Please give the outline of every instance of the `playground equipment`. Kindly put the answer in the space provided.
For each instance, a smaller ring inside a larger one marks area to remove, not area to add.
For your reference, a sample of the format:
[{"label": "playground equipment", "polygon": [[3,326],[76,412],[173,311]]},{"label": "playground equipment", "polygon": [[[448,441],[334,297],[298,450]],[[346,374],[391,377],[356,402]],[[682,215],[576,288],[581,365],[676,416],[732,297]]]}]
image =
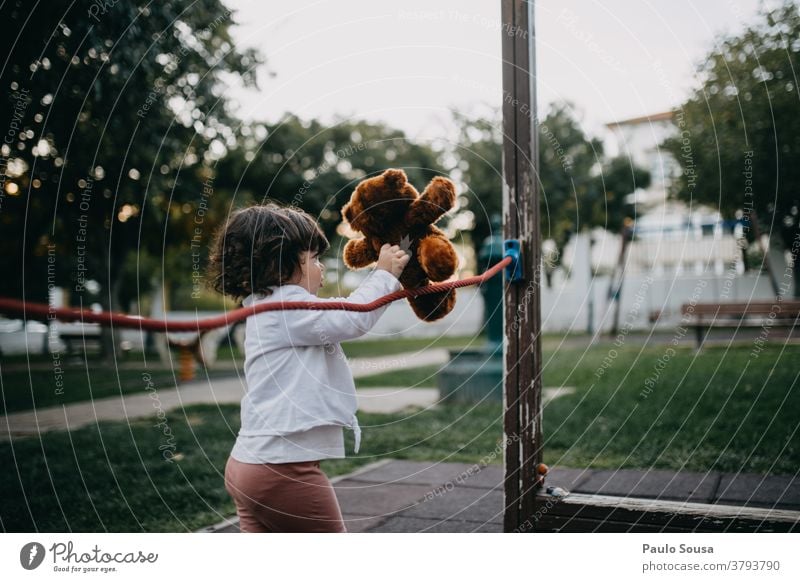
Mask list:
[{"label": "playground equipment", "polygon": [[541,395],[540,230],[541,221],[538,184],[538,143],[536,93],[534,2],[530,0],[502,0],[502,30],[524,31],[520,34],[502,35],[503,73],[503,219],[505,240],[518,240],[525,260],[518,263],[522,272],[505,289],[505,407],[504,420],[505,442],[505,497],[504,530],[508,532],[537,531],[791,531],[800,529],[800,512],[630,498],[569,494],[561,488],[543,486],[547,468],[542,464]]},{"label": "playground equipment", "polygon": [[[450,360],[436,373],[440,402],[446,405],[454,403],[496,401],[501,403],[503,396],[504,363],[503,356],[504,332],[503,327],[503,309],[504,281],[494,278],[479,288],[483,297],[483,326],[487,339],[486,344],[468,348],[461,347],[448,350]],[[491,235],[484,240],[478,258],[479,263],[482,267],[493,265],[504,258],[501,217],[496,214],[491,217]]]},{"label": "playground equipment", "polygon": [[46,321],[50,319],[57,319],[61,321],[75,321],[161,332],[203,332],[243,320],[252,315],[267,311],[292,310],[340,310],[362,312],[372,311],[390,303],[408,297],[414,297],[482,283],[497,274],[509,265],[513,265],[514,257],[509,255],[482,274],[460,280],[433,284],[420,288],[399,290],[368,303],[361,304],[344,301],[328,301],[324,302],[304,301],[289,301],[253,304],[249,307],[241,307],[218,316],[195,320],[172,321],[134,316],[116,312],[95,312],[70,308],[54,308],[46,304],[25,302],[17,299],[0,297],[0,313],[11,316],[20,316],[24,319]]}]

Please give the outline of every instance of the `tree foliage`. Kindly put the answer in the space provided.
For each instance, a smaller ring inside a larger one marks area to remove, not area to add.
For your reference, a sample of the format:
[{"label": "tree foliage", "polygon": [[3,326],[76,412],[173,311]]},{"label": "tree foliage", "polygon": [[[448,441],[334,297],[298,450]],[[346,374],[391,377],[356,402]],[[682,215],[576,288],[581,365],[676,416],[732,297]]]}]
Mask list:
[{"label": "tree foliage", "polygon": [[[598,139],[585,135],[570,103],[555,103],[539,124],[539,175],[542,238],[553,240],[561,250],[572,234],[585,228],[597,226],[617,231],[632,209],[625,203],[625,196],[639,187],[648,187],[650,178],[649,173],[632,165],[629,159],[622,157],[609,160],[604,157],[602,145]],[[467,207],[474,216],[473,242],[477,251],[490,230],[491,215],[502,213],[502,122],[498,111],[493,117],[471,117],[455,112],[455,119],[460,130],[454,171],[467,188]]]},{"label": "tree foliage", "polygon": [[797,76],[800,69],[800,13],[796,2],[787,1],[773,10],[762,6],[758,18],[741,33],[720,38],[699,68],[700,83],[674,117],[679,135],[664,145],[680,163],[683,173],[678,181],[677,192],[682,199],[714,205],[727,217],[743,215],[746,221],[756,212],[764,232],[780,237],[794,256],[795,278],[798,274],[800,183],[800,100],[800,84]]},{"label": "tree foliage", "polygon": [[235,141],[221,78],[224,73],[237,75],[249,84],[255,83],[252,67],[260,61],[255,52],[236,50],[229,34],[233,14],[218,0],[180,0],[147,4],[145,8],[126,2],[80,3],[57,0],[37,4],[7,3],[0,9],[4,61],[0,83],[7,92],[1,107],[5,140],[2,146],[3,193],[0,221],[3,231],[1,255],[23,268],[22,276],[3,279],[0,293],[41,300],[46,297],[48,278],[80,295],[89,279],[102,284],[104,303],[113,305],[125,259],[137,248],[158,256],[177,241],[194,234],[195,220],[204,201],[203,184],[212,177],[211,167]]},{"label": "tree foliage", "polygon": [[408,139],[403,132],[380,123],[342,119],[328,125],[316,120],[303,120],[294,115],[288,115],[278,124],[255,124],[243,128],[238,147],[217,165],[218,179],[235,187],[235,205],[264,201],[268,198],[300,207],[316,217],[329,239],[333,238],[341,221],[340,209],[348,200],[358,181],[392,167],[403,167],[411,182],[421,191],[430,179],[442,171],[438,153],[425,144],[416,143]]}]

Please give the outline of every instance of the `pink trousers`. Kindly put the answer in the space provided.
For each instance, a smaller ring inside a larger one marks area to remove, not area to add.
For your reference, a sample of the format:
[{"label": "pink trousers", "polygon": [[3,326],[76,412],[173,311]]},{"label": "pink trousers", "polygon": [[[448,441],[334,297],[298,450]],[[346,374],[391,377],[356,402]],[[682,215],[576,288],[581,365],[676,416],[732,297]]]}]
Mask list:
[{"label": "pink trousers", "polygon": [[235,502],[242,532],[346,532],[339,505],[333,488],[318,461],[272,464],[250,464],[241,462],[229,456],[225,470],[225,487]]}]

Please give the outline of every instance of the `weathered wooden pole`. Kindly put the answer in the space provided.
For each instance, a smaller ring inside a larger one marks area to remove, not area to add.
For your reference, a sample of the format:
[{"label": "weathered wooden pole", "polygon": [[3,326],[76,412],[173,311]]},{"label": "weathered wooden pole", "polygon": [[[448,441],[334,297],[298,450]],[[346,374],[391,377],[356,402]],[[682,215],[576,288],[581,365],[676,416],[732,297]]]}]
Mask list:
[{"label": "weathered wooden pole", "polygon": [[503,214],[505,239],[519,239],[523,273],[523,281],[507,282],[504,295],[505,303],[504,381],[505,491],[504,531],[532,531],[537,521],[535,468],[542,461],[541,404],[540,220],[539,203],[538,152],[535,76],[534,0],[502,0],[503,110]]}]

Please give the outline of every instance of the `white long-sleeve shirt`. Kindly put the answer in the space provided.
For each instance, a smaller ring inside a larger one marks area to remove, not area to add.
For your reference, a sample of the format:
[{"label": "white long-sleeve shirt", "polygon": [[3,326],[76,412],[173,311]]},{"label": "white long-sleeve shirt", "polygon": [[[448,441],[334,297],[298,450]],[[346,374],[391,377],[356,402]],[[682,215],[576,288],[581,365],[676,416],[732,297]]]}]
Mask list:
[{"label": "white long-sleeve shirt", "polygon": [[[241,428],[231,454],[237,460],[247,463],[285,463],[345,457],[342,427],[354,429],[356,454],[360,445],[360,429],[356,415],[357,404],[354,380],[340,342],[362,336],[374,326],[388,307],[384,306],[371,312],[356,312],[340,310],[281,310],[263,312],[247,318],[245,333],[245,375],[247,390],[241,404]],[[290,284],[272,287],[272,295],[253,294],[244,299],[243,305],[248,307],[255,303],[290,301],[346,301],[356,303],[368,303],[402,288],[398,279],[388,271],[375,268],[348,298],[319,298],[298,285]]]}]

